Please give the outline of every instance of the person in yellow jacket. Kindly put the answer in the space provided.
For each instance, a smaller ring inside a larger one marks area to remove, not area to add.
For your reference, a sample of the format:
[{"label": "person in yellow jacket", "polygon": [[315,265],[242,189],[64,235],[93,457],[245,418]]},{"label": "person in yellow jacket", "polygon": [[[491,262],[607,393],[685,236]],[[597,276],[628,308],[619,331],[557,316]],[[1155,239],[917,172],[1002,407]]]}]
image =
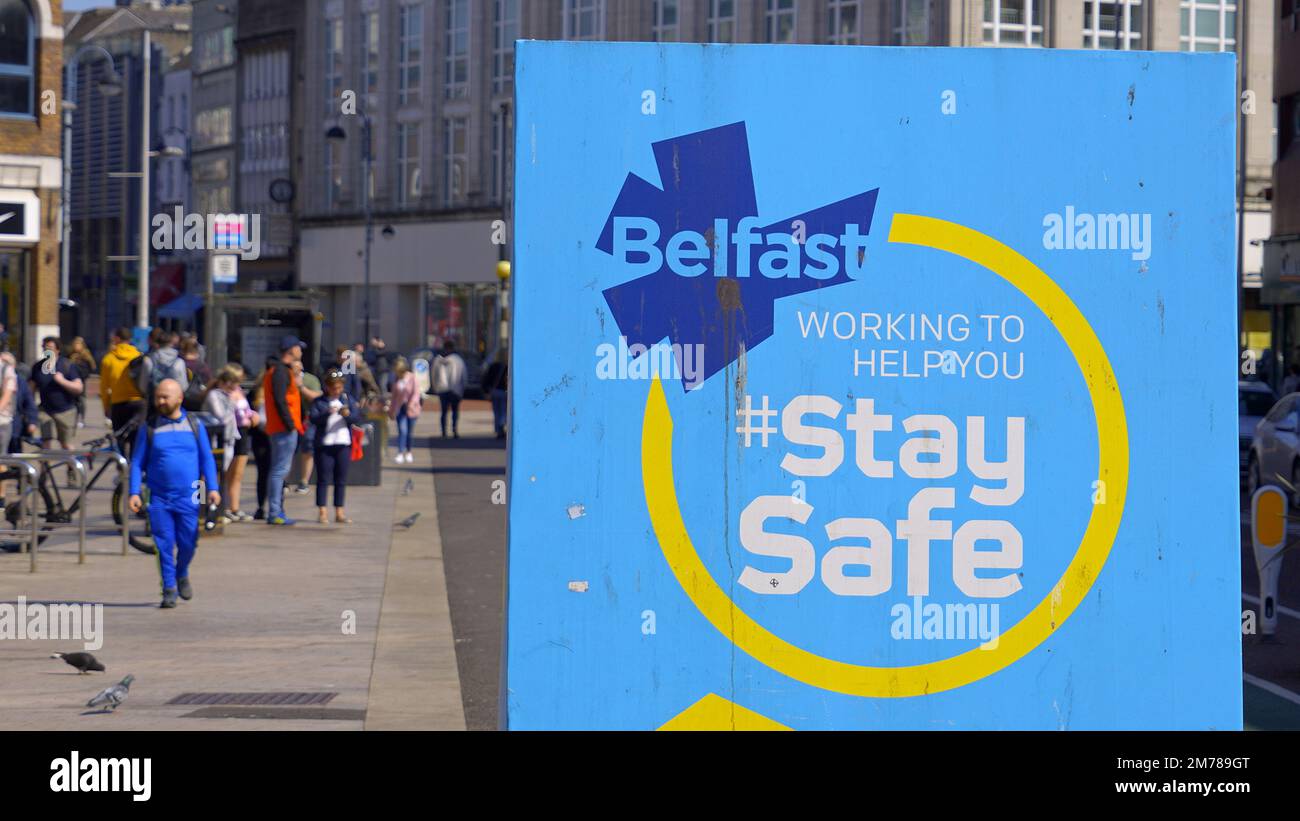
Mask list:
[{"label": "person in yellow jacket", "polygon": [[142,355],[131,343],[131,331],[123,326],[113,331],[110,337],[110,349],[102,359],[100,367],[100,393],[105,412],[111,422],[113,431],[119,431],[131,420],[143,416],[145,409],[145,403],[132,375],[131,363]]}]

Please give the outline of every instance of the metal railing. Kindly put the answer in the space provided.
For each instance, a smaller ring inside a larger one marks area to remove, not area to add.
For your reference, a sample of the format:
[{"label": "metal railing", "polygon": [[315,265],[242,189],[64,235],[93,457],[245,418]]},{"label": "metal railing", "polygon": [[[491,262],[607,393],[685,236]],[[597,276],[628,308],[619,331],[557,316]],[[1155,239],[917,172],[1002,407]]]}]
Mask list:
[{"label": "metal railing", "polygon": [[[27,502],[27,512],[31,519],[28,549],[31,555],[31,572],[36,572],[38,547],[40,542],[40,532],[62,527],[76,527],[78,531],[78,564],[84,564],[86,559],[86,496],[88,472],[82,458],[74,452],[61,450],[32,453],[16,453],[0,458],[0,465],[20,465],[25,468],[20,474],[20,499]],[[47,474],[53,482],[52,468],[65,465],[76,472],[78,479],[77,522],[62,522],[51,516],[48,509],[43,520],[38,505],[48,505],[48,501],[42,493],[42,483]],[[124,545],[129,524],[124,515],[123,519]],[[23,476],[30,482],[25,490],[22,486]],[[124,459],[119,462],[119,472],[123,467]],[[20,517],[24,507],[20,500]],[[9,535],[4,531],[0,531],[0,535]]]},{"label": "metal railing", "polygon": [[[0,536],[15,538],[25,546],[24,552],[30,553],[30,572],[37,572],[37,547],[39,543],[39,518],[36,512],[34,501],[29,501],[27,507],[30,519],[29,531],[18,528],[16,523],[13,529],[0,530]],[[39,480],[39,474],[36,468],[28,461],[10,456],[0,456],[0,466],[16,469],[18,473],[19,507],[20,517],[24,502],[30,494],[34,498]]]}]

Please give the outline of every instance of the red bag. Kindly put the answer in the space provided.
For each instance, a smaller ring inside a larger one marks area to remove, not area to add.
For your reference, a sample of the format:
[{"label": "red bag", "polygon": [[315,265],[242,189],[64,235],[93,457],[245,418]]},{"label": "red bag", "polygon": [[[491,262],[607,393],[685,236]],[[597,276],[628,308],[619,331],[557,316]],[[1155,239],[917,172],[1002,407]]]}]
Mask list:
[{"label": "red bag", "polygon": [[359,461],[363,459],[364,453],[363,447],[364,431],[360,428],[353,426],[351,429],[351,461]]}]

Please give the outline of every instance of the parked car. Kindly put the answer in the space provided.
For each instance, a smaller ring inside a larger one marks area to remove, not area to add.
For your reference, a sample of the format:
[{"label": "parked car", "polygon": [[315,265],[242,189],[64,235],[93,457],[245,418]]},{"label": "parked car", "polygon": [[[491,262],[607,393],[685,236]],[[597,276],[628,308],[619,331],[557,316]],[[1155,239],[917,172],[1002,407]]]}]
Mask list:
[{"label": "parked car", "polygon": [[1294,504],[1300,508],[1300,393],[1289,394],[1277,401],[1259,419],[1258,415],[1273,393],[1259,383],[1242,383],[1239,387],[1239,436],[1242,448],[1246,449],[1243,457],[1247,493],[1252,494],[1263,484],[1274,484],[1289,490]]}]

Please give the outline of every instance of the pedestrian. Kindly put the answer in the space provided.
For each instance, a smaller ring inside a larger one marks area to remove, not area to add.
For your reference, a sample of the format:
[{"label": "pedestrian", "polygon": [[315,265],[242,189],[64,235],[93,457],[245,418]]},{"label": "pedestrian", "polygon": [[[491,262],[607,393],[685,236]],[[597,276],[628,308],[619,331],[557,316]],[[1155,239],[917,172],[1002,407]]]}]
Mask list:
[{"label": "pedestrian", "polygon": [[227,501],[223,517],[227,522],[250,521],[253,517],[239,512],[239,495],[242,489],[242,475],[250,450],[248,427],[255,414],[243,393],[241,383],[245,377],[242,367],[231,362],[222,368],[212,382],[205,398],[203,410],[214,415],[223,425],[223,463],[220,467],[223,498]]},{"label": "pedestrian", "polygon": [[[39,363],[33,365],[32,374],[40,399],[39,417],[42,430],[43,449],[50,449],[56,439],[63,450],[71,449],[73,435],[76,428],[76,397],[84,391],[84,381],[80,378],[78,370],[67,357],[61,355],[61,344],[57,337],[50,336],[42,340],[43,356]],[[71,467],[69,470],[70,487],[74,481]]]},{"label": "pedestrian", "polygon": [[35,439],[39,432],[39,412],[34,393],[29,380],[19,372],[19,366],[13,353],[5,351],[0,354],[0,361],[14,372],[16,396],[10,435],[7,446],[7,453],[23,453],[23,438]]},{"label": "pedestrian", "polygon": [[192,380],[204,385],[210,385],[213,381],[213,375],[210,367],[203,359],[200,347],[196,339],[192,337],[188,337],[181,340],[179,352]]},{"label": "pedestrian", "polygon": [[183,396],[189,385],[188,372],[184,361],[171,341],[174,334],[161,328],[155,328],[150,336],[150,351],[138,361],[136,376],[137,389],[143,398],[148,412],[152,413],[156,406],[152,396],[163,379],[172,379],[180,385]]},{"label": "pedestrian", "polygon": [[253,520],[265,520],[266,516],[268,486],[271,467],[271,441],[266,431],[265,398],[263,388],[267,372],[274,366],[275,358],[269,358],[264,368],[255,381],[250,403],[258,419],[249,429],[251,454],[257,470],[256,490],[257,506]]},{"label": "pedestrian", "polygon": [[291,364],[301,360],[306,344],[293,335],[286,335],[280,342],[280,356],[267,371],[264,377],[263,386],[266,420],[266,431],[271,441],[271,461],[267,492],[267,524],[281,526],[291,525],[295,522],[284,514],[284,485],[291,466],[298,439],[305,431],[301,416],[302,398]]},{"label": "pedestrian", "polygon": [[488,393],[491,403],[493,414],[496,438],[501,439],[505,438],[507,418],[508,364],[508,354],[505,348],[501,348],[484,373],[482,380],[482,389]]},{"label": "pedestrian", "polygon": [[385,395],[391,391],[391,378],[393,367],[392,355],[382,338],[376,336],[371,338],[369,347],[366,351],[365,358],[380,392]]},{"label": "pedestrian", "polygon": [[395,459],[395,463],[410,463],[414,460],[411,451],[413,426],[422,409],[422,397],[416,377],[405,358],[399,357],[395,362],[393,387],[387,407],[389,417],[396,421],[397,433],[397,453]]},{"label": "pedestrian", "polygon": [[338,346],[336,353],[335,368],[344,374],[344,389],[358,403],[363,403],[369,398],[379,395],[379,388],[369,367],[361,354],[346,346]]},{"label": "pedestrian", "polygon": [[295,492],[303,496],[309,492],[309,483],[313,469],[314,455],[314,433],[309,415],[311,403],[322,395],[321,382],[316,376],[307,371],[300,360],[292,364],[294,376],[301,394],[302,421],[305,433],[299,437],[298,450],[296,456],[296,470],[298,481]]},{"label": "pedestrian", "polygon": [[352,425],[360,417],[358,403],[344,390],[345,374],[336,370],[328,373],[323,384],[324,391],[311,404],[310,418],[315,430],[314,443],[316,470],[316,501],[318,508],[318,523],[325,524],[328,520],[327,511],[328,491],[332,483],[336,523],[351,524],[345,512],[345,498],[348,469],[351,461]]},{"label": "pedestrian", "polygon": [[[96,370],[96,363],[83,337],[77,335],[69,345],[67,353],[68,358],[76,368],[84,384]],[[86,390],[76,396],[76,425],[77,429],[84,428],[86,394]]]},{"label": "pedestrian", "polygon": [[206,431],[182,409],[183,392],[179,383],[165,378],[155,389],[155,412],[138,431],[132,455],[128,505],[134,514],[144,506],[140,495],[143,474],[151,493],[148,513],[159,560],[162,586],[161,608],[175,608],[177,596],[188,601],[193,594],[188,571],[197,546],[199,522],[199,501],[196,480],[201,478],[208,488],[207,503],[214,508],[221,503],[216,467]]},{"label": "pedestrian", "polygon": [[1300,363],[1289,365],[1287,376],[1282,381],[1281,395],[1285,396],[1300,390]]},{"label": "pedestrian", "polygon": [[453,340],[447,339],[444,343],[441,355],[436,358],[433,364],[433,390],[439,396],[441,408],[441,432],[444,439],[447,435],[447,419],[449,410],[452,417],[452,430],[454,438],[458,438],[459,405],[465,391],[467,370],[464,360],[455,351]]},{"label": "pedestrian", "polygon": [[133,362],[138,369],[142,364],[142,354],[131,343],[131,330],[120,326],[111,333],[108,351],[100,363],[100,394],[105,414],[113,431],[118,434],[133,420],[144,417],[146,408],[142,395],[130,372]]}]

